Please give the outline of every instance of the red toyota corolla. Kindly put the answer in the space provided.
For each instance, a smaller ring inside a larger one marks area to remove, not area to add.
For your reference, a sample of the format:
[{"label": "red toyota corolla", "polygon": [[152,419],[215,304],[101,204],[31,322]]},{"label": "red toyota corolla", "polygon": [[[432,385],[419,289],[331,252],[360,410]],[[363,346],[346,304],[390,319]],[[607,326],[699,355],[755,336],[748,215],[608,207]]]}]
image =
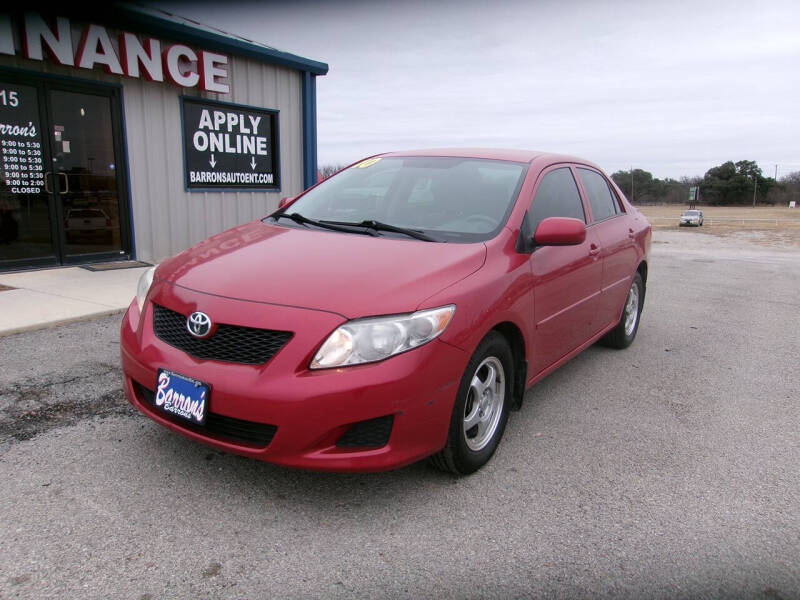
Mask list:
[{"label": "red toyota corolla", "polygon": [[386,470],[431,457],[434,466],[460,474],[474,472],[489,460],[500,442],[510,410],[519,406],[526,389],[597,340],[621,349],[633,342],[643,306],[651,232],[649,223],[594,164],[573,157],[513,150],[438,150],[383,154],[355,164],[295,198],[268,217],[219,234],[145,272],[121,326],[121,348],[125,394],[135,407],[161,425],[219,449],[287,466],[340,471]]}]

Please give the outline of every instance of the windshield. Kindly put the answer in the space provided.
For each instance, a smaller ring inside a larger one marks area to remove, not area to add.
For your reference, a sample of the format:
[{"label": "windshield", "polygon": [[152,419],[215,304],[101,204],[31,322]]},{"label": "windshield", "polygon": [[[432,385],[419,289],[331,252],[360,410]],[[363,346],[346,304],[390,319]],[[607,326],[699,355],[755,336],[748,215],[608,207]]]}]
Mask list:
[{"label": "windshield", "polygon": [[699,214],[699,212],[695,210],[689,210],[684,213],[684,216],[698,216]]},{"label": "windshield", "polygon": [[[288,214],[296,213],[314,221],[358,224],[373,222],[421,232],[436,241],[459,242],[483,241],[495,236],[505,224],[521,186],[527,164],[485,159],[438,157],[388,157],[367,159],[325,181],[292,204],[287,210]],[[381,229],[380,235],[395,236],[399,233]],[[288,226],[301,226],[284,219],[279,222]]]}]

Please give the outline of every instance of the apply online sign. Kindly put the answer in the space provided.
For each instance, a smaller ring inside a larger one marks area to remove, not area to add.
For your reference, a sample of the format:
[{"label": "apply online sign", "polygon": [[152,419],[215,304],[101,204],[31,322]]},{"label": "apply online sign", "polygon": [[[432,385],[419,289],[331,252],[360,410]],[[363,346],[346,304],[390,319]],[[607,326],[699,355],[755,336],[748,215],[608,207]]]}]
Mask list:
[{"label": "apply online sign", "polygon": [[188,189],[231,188],[276,190],[280,189],[278,146],[278,111],[192,98],[182,97],[185,168],[185,184]]}]

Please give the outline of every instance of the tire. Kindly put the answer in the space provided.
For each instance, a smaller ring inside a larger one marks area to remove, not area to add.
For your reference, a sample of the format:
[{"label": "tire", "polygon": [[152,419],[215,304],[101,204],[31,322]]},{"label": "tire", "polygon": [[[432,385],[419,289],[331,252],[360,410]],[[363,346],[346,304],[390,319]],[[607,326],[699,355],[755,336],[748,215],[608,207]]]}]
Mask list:
[{"label": "tire", "polygon": [[645,286],[641,276],[637,271],[634,277],[623,307],[621,319],[618,325],[601,339],[601,343],[606,346],[619,349],[624,349],[631,345],[636,336],[640,320],[645,294]]},{"label": "tire", "polygon": [[430,459],[431,464],[440,470],[460,475],[466,475],[475,472],[490,460],[502,438],[513,399],[514,363],[511,350],[504,336],[493,330],[482,340],[469,362],[460,383],[452,414],[445,447]]}]

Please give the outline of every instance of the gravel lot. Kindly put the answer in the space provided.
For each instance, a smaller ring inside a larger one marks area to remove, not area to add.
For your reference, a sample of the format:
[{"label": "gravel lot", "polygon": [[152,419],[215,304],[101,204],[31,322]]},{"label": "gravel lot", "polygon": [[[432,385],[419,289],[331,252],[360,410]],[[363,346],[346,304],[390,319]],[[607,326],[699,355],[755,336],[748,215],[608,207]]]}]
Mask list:
[{"label": "gravel lot", "polygon": [[420,464],[384,474],[340,475],[293,471],[216,452],[158,427],[129,408],[119,389],[118,316],[0,339],[0,598],[515,598],[800,598],[800,389],[799,320],[800,253],[687,231],[657,233],[653,246],[647,300],[638,339],[626,352],[593,347],[529,391],[521,411],[512,414],[501,448],[486,468],[471,477],[456,480]]}]

